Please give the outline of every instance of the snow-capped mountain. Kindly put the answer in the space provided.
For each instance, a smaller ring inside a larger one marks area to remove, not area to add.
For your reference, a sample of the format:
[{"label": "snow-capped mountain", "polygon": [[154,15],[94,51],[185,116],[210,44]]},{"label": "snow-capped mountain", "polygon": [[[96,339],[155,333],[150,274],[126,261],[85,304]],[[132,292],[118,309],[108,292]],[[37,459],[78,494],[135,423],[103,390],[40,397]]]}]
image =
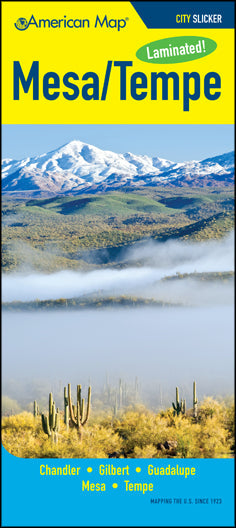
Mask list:
[{"label": "snow-capped mountain", "polygon": [[150,157],[143,155],[135,155],[131,153],[119,154],[109,151],[102,150],[94,146],[82,142],[75,140],[51,152],[34,157],[21,160],[3,159],[2,164],[2,189],[3,193],[15,192],[20,193],[45,192],[55,194],[94,192],[131,187],[162,185],[173,185],[177,186],[187,185],[198,186],[223,184],[228,185],[233,183],[234,173],[234,153],[232,152],[204,160],[178,163],[158,157]]}]

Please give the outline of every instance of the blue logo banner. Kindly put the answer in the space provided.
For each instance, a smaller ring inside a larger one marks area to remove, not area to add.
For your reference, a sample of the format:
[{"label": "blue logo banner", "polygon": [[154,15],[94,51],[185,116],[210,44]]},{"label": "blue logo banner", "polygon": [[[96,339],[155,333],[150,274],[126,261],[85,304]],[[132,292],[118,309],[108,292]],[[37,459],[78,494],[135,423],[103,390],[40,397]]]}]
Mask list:
[{"label": "blue logo banner", "polygon": [[182,1],[178,2],[174,1],[133,1],[132,4],[147,28],[157,29],[190,28],[203,28],[207,29],[211,28],[215,29],[220,28],[225,29],[230,28],[234,28],[234,2],[229,1],[221,2],[212,2],[196,1],[188,2]]}]

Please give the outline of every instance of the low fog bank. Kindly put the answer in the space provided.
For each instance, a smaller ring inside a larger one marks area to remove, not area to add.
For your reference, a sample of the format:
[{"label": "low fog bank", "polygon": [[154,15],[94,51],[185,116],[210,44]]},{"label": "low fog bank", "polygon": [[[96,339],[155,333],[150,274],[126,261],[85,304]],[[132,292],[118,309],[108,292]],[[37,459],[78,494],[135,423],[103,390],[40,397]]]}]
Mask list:
[{"label": "low fog bank", "polygon": [[226,238],[222,240],[197,243],[190,243],[178,241],[168,241],[164,243],[157,243],[153,242],[140,245],[123,253],[122,262],[127,262],[127,267],[122,269],[107,268],[88,272],[72,271],[62,271],[50,274],[34,273],[34,272],[26,274],[18,273],[3,275],[2,286],[2,302],[44,300],[51,299],[80,297],[84,295],[99,296],[137,295],[144,297],[150,297],[169,302],[180,302],[194,304],[206,304],[229,303],[233,302],[232,285],[222,283],[200,283],[194,280],[182,281],[160,281],[167,276],[174,276],[179,273],[192,273],[233,271],[234,267],[234,239],[232,233]]},{"label": "low fog bank", "polygon": [[217,271],[225,271],[234,269],[234,234],[232,231],[229,235],[219,240],[210,240],[199,242],[193,242],[177,240],[169,240],[165,242],[157,242],[153,241],[145,243],[136,244],[133,249],[128,250],[123,256],[123,261],[132,262],[141,262],[146,265],[175,273],[177,271],[190,273],[196,271],[200,272]]},{"label": "low fog bank", "polygon": [[105,372],[116,378],[133,379],[137,376],[142,380],[143,388],[157,387],[161,385],[164,392],[166,387],[173,387],[173,398],[176,385],[192,386],[192,381],[196,379],[202,394],[228,394],[233,392],[234,352],[233,342],[234,326],[233,308],[228,306],[223,307],[185,308],[138,309],[97,311],[93,310],[73,312],[27,313],[3,313],[3,380],[15,379],[21,381],[25,378],[29,381],[39,378],[46,380],[62,380],[66,383],[70,382],[76,384],[90,378],[93,385],[103,384]]}]

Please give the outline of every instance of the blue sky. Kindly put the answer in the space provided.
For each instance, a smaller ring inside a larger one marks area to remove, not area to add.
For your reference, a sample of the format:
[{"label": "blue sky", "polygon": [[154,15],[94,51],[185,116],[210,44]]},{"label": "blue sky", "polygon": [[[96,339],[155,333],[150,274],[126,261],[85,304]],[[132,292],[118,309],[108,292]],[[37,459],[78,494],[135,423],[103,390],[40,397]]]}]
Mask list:
[{"label": "blue sky", "polygon": [[198,160],[231,151],[234,147],[234,125],[228,125],[3,125],[2,130],[2,156],[16,159],[21,159],[28,156],[33,156],[53,150],[72,140],[77,139],[106,150],[111,150],[118,153],[131,152],[135,154],[145,154],[149,156],[158,156],[175,161]]}]

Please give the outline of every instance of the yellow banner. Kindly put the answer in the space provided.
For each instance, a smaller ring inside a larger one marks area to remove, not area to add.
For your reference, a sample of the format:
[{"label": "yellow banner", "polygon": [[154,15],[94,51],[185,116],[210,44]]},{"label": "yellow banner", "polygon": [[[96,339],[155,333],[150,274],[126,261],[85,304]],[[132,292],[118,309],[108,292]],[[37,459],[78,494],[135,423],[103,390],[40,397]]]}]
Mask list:
[{"label": "yellow banner", "polygon": [[[191,124],[230,124],[234,122],[234,29],[147,29],[130,2],[3,2],[3,72],[2,103],[4,124]],[[187,45],[177,48],[176,55],[186,53],[186,62],[158,63],[152,62],[153,45],[147,49],[147,44],[169,38],[168,48],[154,50],[154,54],[168,54],[175,37],[185,37]],[[216,43],[215,50],[204,56],[189,60],[190,48],[187,43],[189,37],[198,37],[197,46],[210,39]],[[143,46],[149,62],[138,59],[136,54]]]}]

